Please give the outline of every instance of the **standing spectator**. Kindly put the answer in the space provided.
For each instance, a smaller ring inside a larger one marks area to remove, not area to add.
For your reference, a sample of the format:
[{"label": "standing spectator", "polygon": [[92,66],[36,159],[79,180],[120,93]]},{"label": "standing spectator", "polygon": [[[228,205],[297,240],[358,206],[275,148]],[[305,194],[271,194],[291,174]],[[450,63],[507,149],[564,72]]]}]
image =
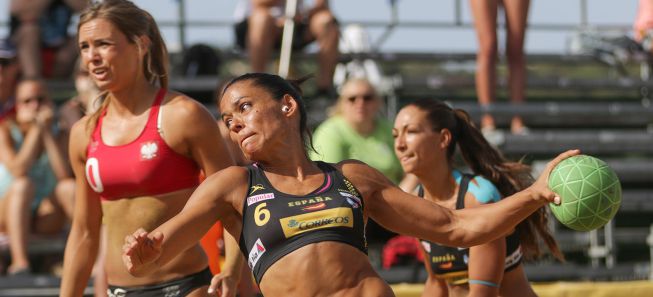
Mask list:
[{"label": "standing spectator", "polygon": [[[235,29],[236,42],[239,47],[247,50],[251,65],[251,70],[255,72],[266,72],[266,66],[273,49],[280,48],[282,33],[284,25],[285,0],[239,0],[235,15],[236,22]],[[298,0],[299,6],[295,20],[292,49],[301,49],[316,40],[319,46],[319,70],[317,78],[317,95],[329,99],[333,96],[333,76],[338,58],[338,46],[339,32],[338,23],[329,8],[328,0],[316,0],[312,7],[303,7],[302,0]]]},{"label": "standing spectator", "polygon": [[[491,104],[496,100],[496,85],[497,43],[497,15],[499,6],[503,6],[506,19],[507,37],[506,51],[509,74],[508,78],[510,99],[513,104],[521,104],[525,100],[526,62],[523,48],[530,0],[470,0],[478,42],[476,81],[477,97],[483,111],[481,122],[481,129],[486,135],[495,129],[495,122],[491,112]],[[512,133],[526,133],[527,129],[520,116],[514,116],[511,121],[510,128]]]},{"label": "standing spectator", "polygon": [[19,66],[17,62],[15,49],[8,40],[0,39],[0,123],[7,117],[15,112],[14,99],[15,86],[19,72]]},{"label": "standing spectator", "polygon": [[8,269],[9,274],[25,274],[30,272],[30,264],[27,252],[28,238],[30,231],[48,234],[60,232],[67,218],[72,217],[74,184],[65,163],[65,159],[53,132],[53,107],[42,82],[34,80],[25,80],[18,84],[16,96],[16,119],[8,119],[0,124],[0,198],[0,219],[1,229],[7,230],[12,261]]},{"label": "standing spectator", "polygon": [[[420,197],[449,209],[466,209],[497,202],[502,198],[524,189],[532,183],[529,166],[518,163],[509,162],[483,138],[482,134],[471,124],[468,114],[462,110],[454,110],[442,102],[434,100],[418,100],[402,108],[396,117],[393,133],[395,137],[395,151],[405,171],[416,175],[421,185],[419,192]],[[532,258],[540,254],[538,237],[544,241],[556,257],[563,258],[553,237],[547,228],[546,210],[542,208],[530,216],[507,235],[490,242],[468,248],[441,245],[424,239],[420,239],[428,276],[422,296],[535,296],[524,271],[522,263],[522,257]],[[454,152],[459,148],[465,162],[473,171],[473,175],[464,173],[453,167]]]},{"label": "standing spectator", "polygon": [[23,75],[28,78],[49,77],[64,77],[71,74],[77,54],[75,39],[68,36],[68,27],[74,13],[82,10],[88,3],[84,0],[34,0],[30,1],[20,0],[10,0],[10,37],[19,49],[19,57]]},{"label": "standing spectator", "polygon": [[639,42],[642,46],[645,51],[653,55],[653,0],[639,0],[639,2],[636,19],[634,23],[634,30],[635,40]]},{"label": "standing spectator", "polygon": [[[199,183],[200,172],[210,175],[233,164],[213,117],[201,104],[185,95],[169,90],[168,54],[166,46],[152,15],[127,0],[105,0],[94,4],[81,14],[78,26],[78,42],[82,64],[101,91],[101,104],[96,112],[81,119],[72,128],[69,154],[76,179],[76,202],[72,227],[66,246],[61,291],[61,296],[80,296],[86,286],[100,243],[101,224],[105,227],[107,236],[105,267],[109,285],[109,295],[180,296],[209,296],[206,292],[212,275],[208,268],[206,255],[195,241],[166,266],[143,277],[132,277],[120,262],[123,240],[137,226],[156,227],[179,212]],[[234,237],[225,236],[227,257],[222,274],[228,276],[226,284],[233,288],[240,275],[241,258]]]}]

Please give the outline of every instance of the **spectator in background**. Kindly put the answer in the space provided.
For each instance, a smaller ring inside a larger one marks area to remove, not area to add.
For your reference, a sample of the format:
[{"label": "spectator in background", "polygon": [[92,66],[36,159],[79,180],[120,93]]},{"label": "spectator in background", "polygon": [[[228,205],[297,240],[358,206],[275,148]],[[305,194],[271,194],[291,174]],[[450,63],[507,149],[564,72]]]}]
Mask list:
[{"label": "spectator in background", "polygon": [[[420,100],[409,104],[400,110],[394,123],[395,151],[404,170],[417,176],[421,185],[418,195],[443,207],[451,209],[473,208],[485,204],[498,202],[502,197],[506,197],[526,188],[533,182],[528,166],[518,163],[509,162],[483,138],[482,134],[473,126],[467,113],[459,109],[454,110],[442,102],[435,100]],[[542,239],[559,260],[563,258],[553,237],[548,230],[546,209],[542,208],[531,215],[506,236],[468,249],[442,245],[421,239],[421,244],[428,276],[422,296],[535,296],[523,271],[522,257],[533,258],[540,254],[538,237]],[[454,167],[453,160],[455,148],[459,148],[465,162],[473,171],[474,175],[463,173]]]},{"label": "spectator in background", "polygon": [[349,159],[356,159],[364,162],[380,171],[395,183],[399,183],[403,175],[399,162],[393,153],[392,124],[385,118],[378,116],[383,103],[372,84],[364,78],[353,78],[344,83],[338,99],[335,105],[332,109],[330,118],[317,127],[313,136],[313,143],[316,151],[311,153],[311,159],[334,163]]},{"label": "spectator in background", "polygon": [[[76,95],[68,100],[59,108],[58,112],[59,116],[58,127],[62,136],[62,146],[66,148],[64,152],[68,152],[68,148],[70,132],[74,124],[85,116],[91,114],[97,110],[98,97],[101,93],[89,75],[88,70],[80,68],[78,64],[75,71],[74,80]],[[67,165],[71,165],[69,161]]]},{"label": "spectator in background", "polygon": [[19,49],[19,57],[23,76],[28,78],[49,77],[65,77],[71,74],[77,54],[75,39],[68,36],[68,27],[73,14],[82,10],[87,4],[87,0],[34,0],[30,1],[20,0],[10,0],[10,37]]},{"label": "spectator in background", "polygon": [[636,41],[638,41],[646,52],[653,54],[653,0],[639,0],[637,15],[634,24],[634,36]]},{"label": "spectator in background", "polygon": [[[388,120],[378,115],[382,105],[382,100],[371,83],[367,80],[362,78],[355,78],[347,81],[343,84],[340,96],[332,110],[332,116],[317,127],[313,136],[315,151],[311,151],[311,159],[334,163],[349,159],[354,159],[362,161],[377,169],[396,184],[402,179],[403,173],[399,162],[393,153],[392,125]],[[370,220],[367,226],[367,232],[371,243],[384,242],[395,234],[377,224],[374,220]]]},{"label": "spectator in background", "polygon": [[17,62],[16,53],[15,49],[8,40],[0,39],[0,123],[7,117],[15,112],[14,99],[15,86],[16,84],[19,72],[19,66]]},{"label": "spectator in background", "polygon": [[72,218],[74,187],[74,183],[65,164],[65,158],[54,133],[54,116],[53,107],[43,82],[36,80],[26,80],[19,83],[16,94],[16,119],[8,119],[0,124],[0,198],[0,219],[1,229],[8,234],[12,262],[8,269],[8,273],[13,275],[30,273],[30,263],[27,252],[28,236],[30,232],[49,234],[60,232],[67,218]]},{"label": "spectator in background", "polygon": [[[496,86],[497,42],[497,16],[499,5],[503,6],[506,19],[506,51],[508,66],[509,97],[513,104],[520,104],[525,100],[526,62],[523,48],[530,0],[470,0],[478,42],[476,82],[477,97],[483,111],[481,122],[481,128],[485,135],[494,131],[496,122],[491,114],[491,105],[496,99]],[[514,116],[511,121],[510,128],[512,133],[518,134],[528,132],[520,116]]]},{"label": "spectator in background", "polygon": [[[239,0],[235,15],[236,22],[235,29],[236,42],[239,47],[248,51],[252,72],[266,72],[266,66],[273,49],[280,48],[284,21],[285,6],[286,0]],[[299,6],[296,14],[292,49],[301,49],[316,40],[319,46],[319,70],[317,78],[317,96],[331,100],[335,93],[333,89],[333,76],[338,58],[338,48],[339,32],[338,23],[329,8],[328,0],[315,0],[313,7],[306,7],[302,5],[302,1],[298,0]]]}]

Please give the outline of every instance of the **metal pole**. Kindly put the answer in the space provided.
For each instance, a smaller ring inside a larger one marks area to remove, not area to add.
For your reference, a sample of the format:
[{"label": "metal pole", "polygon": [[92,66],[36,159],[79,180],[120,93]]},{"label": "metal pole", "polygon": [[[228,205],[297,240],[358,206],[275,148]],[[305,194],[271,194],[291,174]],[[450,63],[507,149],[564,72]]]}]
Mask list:
[{"label": "metal pole", "polygon": [[178,14],[179,21],[178,24],[178,29],[180,48],[181,52],[184,53],[186,46],[185,28],[186,26],[185,9],[185,5],[184,0],[178,0],[178,7],[179,5]]},{"label": "metal pole", "polygon": [[285,13],[285,19],[282,40],[279,68],[278,72],[279,76],[285,78],[288,76],[290,65],[290,61],[292,49],[292,45],[294,30],[294,18],[296,14],[297,8],[297,0],[287,0],[286,4]]},{"label": "metal pole", "polygon": [[582,27],[586,27],[588,24],[587,4],[587,1],[585,0],[581,0],[580,3],[580,11],[581,25]]},{"label": "metal pole", "polygon": [[462,7],[461,0],[456,0],[455,5],[455,23],[457,26],[461,26],[462,24]]}]

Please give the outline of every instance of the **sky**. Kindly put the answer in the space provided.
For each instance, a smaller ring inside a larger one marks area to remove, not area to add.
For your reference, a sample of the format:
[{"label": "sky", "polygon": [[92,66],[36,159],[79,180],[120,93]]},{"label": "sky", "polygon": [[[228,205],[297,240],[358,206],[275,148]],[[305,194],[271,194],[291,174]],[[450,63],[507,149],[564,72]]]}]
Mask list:
[{"label": "sky", "polygon": [[[399,23],[406,22],[435,23],[446,26],[436,27],[399,27],[391,32],[388,39],[377,50],[391,52],[412,52],[467,53],[474,52],[476,48],[476,39],[474,29],[468,25],[472,23],[468,0],[397,0],[397,7]],[[587,23],[591,26],[607,26],[620,28],[608,34],[628,33],[636,14],[637,0],[536,0],[531,2],[529,21],[531,27],[527,32],[525,51],[532,53],[565,53],[574,34],[574,27],[581,25],[581,3],[587,2]],[[390,0],[330,0],[334,13],[341,23],[346,24],[358,22],[386,22],[390,20],[391,12]],[[186,18],[190,21],[213,21],[225,24],[233,21],[233,12],[238,0],[185,0]],[[198,27],[186,29],[187,43],[192,44],[201,42],[224,48],[233,47],[233,35],[231,26],[218,27]],[[173,22],[178,20],[178,10],[179,0],[135,0],[136,4],[147,10],[160,22]],[[172,50],[179,48],[178,30],[173,27],[161,26],[166,42]],[[451,26],[455,19],[456,3],[460,3],[462,27]],[[373,43],[378,41],[383,28],[368,28]],[[541,29],[546,25],[565,26],[569,28],[551,30]],[[9,0],[0,0],[1,11],[8,11]],[[7,23],[7,13],[0,13],[0,22]],[[0,28],[0,36],[6,35],[6,28]],[[500,42],[504,40],[500,32]]]}]

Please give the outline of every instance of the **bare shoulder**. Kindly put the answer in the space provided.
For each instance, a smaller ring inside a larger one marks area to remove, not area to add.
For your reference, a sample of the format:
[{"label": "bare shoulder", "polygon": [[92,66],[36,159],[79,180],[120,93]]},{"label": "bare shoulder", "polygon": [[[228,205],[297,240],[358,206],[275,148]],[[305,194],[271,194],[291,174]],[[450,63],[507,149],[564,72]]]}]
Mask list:
[{"label": "bare shoulder", "polygon": [[344,176],[354,184],[364,196],[368,196],[374,192],[381,190],[386,187],[393,185],[391,181],[385,177],[382,173],[363,162],[356,160],[345,160],[335,164],[335,165],[338,170],[342,172]]},{"label": "bare shoulder", "polygon": [[247,194],[247,190],[249,179],[249,173],[247,167],[237,166],[230,166],[207,177],[202,184],[202,187],[210,187],[214,193],[214,197],[224,197],[227,201],[229,203],[233,205],[235,209],[242,209],[242,201]]},{"label": "bare shoulder", "polygon": [[184,94],[177,92],[173,91],[169,91],[166,99],[163,104],[164,109],[174,110],[174,112],[170,112],[165,115],[167,116],[177,118],[184,120],[191,120],[195,119],[199,116],[211,116],[210,112],[198,101]]},{"label": "bare shoulder", "polygon": [[83,118],[73,124],[70,134],[70,150],[76,152],[85,151],[82,149],[87,146],[90,140],[91,136],[93,132],[93,127],[89,126],[90,124],[90,116],[84,116]]}]

